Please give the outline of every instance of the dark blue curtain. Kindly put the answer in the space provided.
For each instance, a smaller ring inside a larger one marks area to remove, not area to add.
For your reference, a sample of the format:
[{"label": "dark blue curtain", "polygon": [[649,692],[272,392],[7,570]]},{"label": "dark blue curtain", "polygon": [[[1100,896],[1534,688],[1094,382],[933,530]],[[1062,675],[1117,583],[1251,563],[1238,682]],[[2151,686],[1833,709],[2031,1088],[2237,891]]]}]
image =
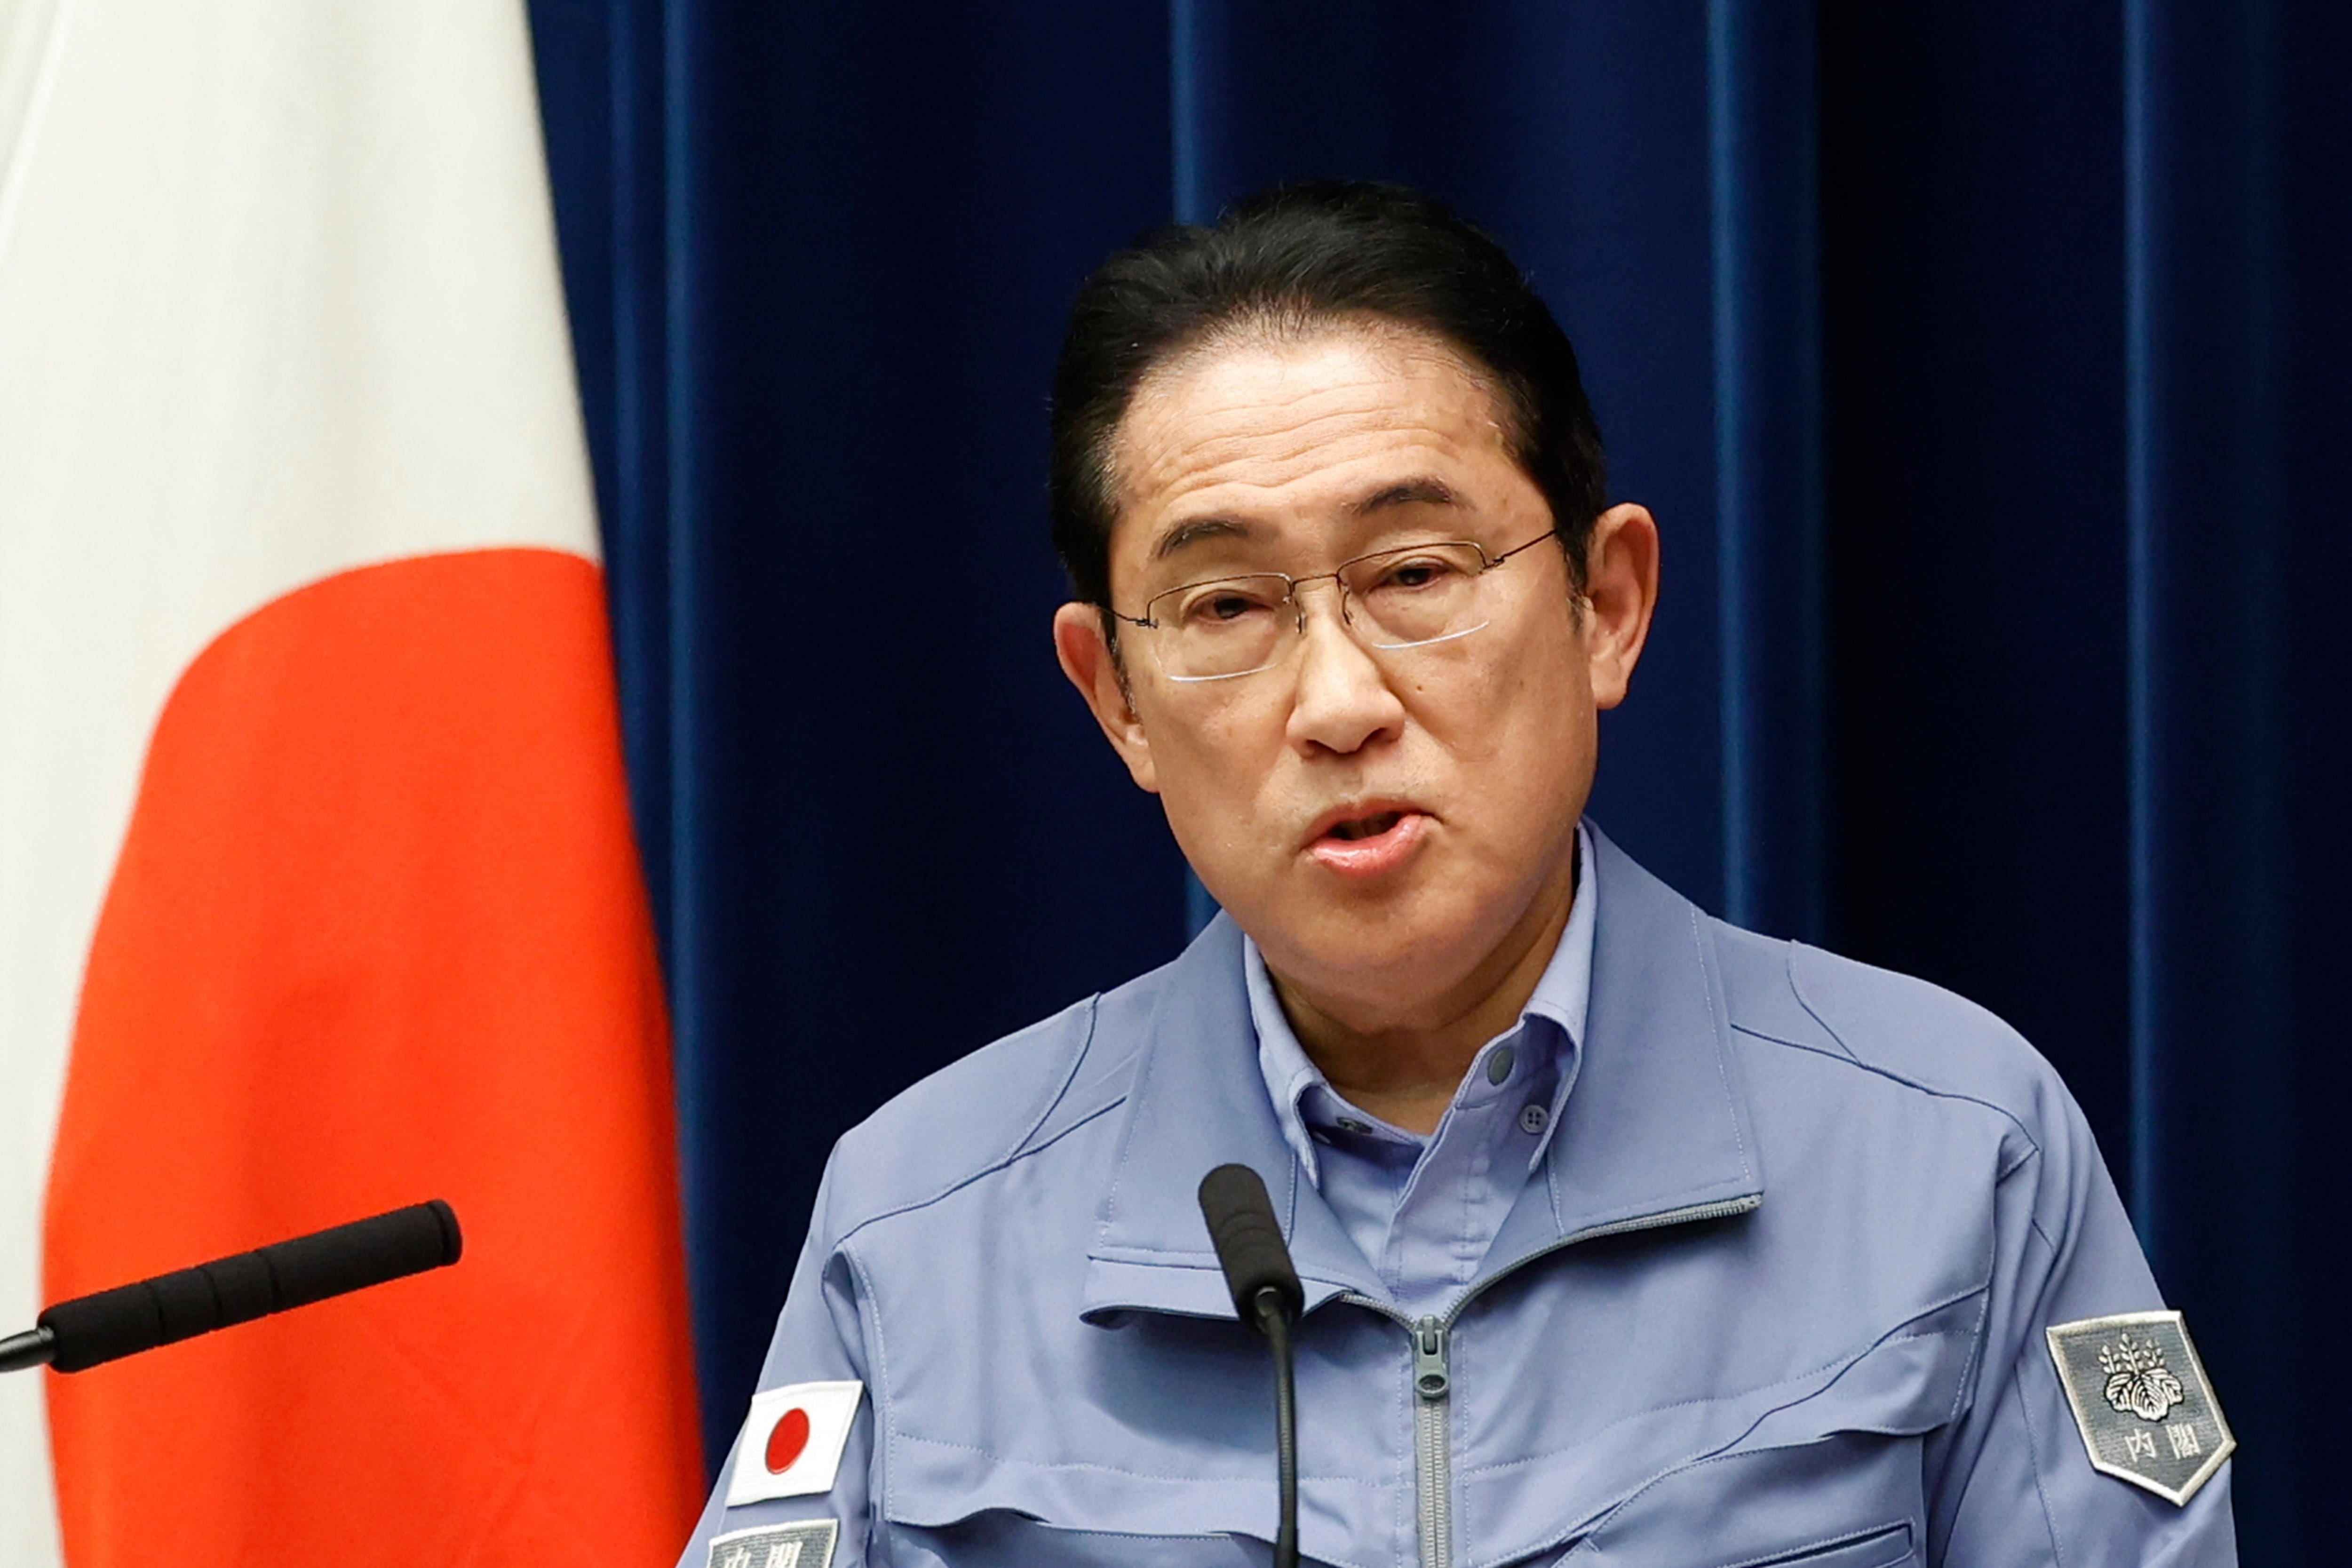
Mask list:
[{"label": "dark blue curtain", "polygon": [[2336,765],[2352,711],[2347,487],[2352,9],[2317,0],[2142,0],[2068,9],[2006,0],[1578,0],[1441,7],[1393,0],[1170,0],[1163,7],[1003,0],[953,6],[533,0],[550,154],[607,552],[635,804],[673,994],[698,1352],[713,1459],[739,1421],[831,1140],[895,1089],[975,1045],[1169,956],[1187,929],[1185,875],[1150,801],[1132,791],[1053,666],[1045,626],[1061,591],[1043,520],[1045,392],[1061,311],[1085,268],[1132,232],[1291,174],[1363,174],[1417,183],[1485,222],[1529,267],[1578,344],[1611,446],[1616,495],[1652,504],[1667,531],[1666,599],[1633,701],[1606,721],[1597,816],[1662,875],[1734,919],[1938,979],[2009,1016],[2060,1066],[2091,1116],[2172,1299],[2187,1310],[2245,1446],[2237,1485],[2249,1563],[2326,1561],[2334,1215],[2352,1194],[2335,1131],[2352,1106],[2331,984],[2352,848]]}]

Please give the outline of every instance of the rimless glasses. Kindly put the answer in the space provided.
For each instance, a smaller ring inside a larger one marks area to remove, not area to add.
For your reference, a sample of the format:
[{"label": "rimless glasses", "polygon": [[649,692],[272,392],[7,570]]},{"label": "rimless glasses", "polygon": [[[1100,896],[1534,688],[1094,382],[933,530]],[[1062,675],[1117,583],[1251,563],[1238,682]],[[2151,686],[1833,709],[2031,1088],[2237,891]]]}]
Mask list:
[{"label": "rimless glasses", "polygon": [[1154,595],[1139,617],[1109,611],[1120,622],[1148,630],[1156,663],[1171,680],[1188,683],[1222,680],[1259,672],[1281,661],[1306,627],[1301,588],[1328,580],[1339,586],[1341,621],[1367,647],[1382,651],[1429,646],[1467,637],[1489,625],[1496,605],[1487,574],[1521,553],[1557,536],[1549,532],[1491,556],[1471,541],[1435,542],[1393,548],[1350,559],[1330,573],[1297,577],[1277,573],[1238,574],[1193,583]]}]

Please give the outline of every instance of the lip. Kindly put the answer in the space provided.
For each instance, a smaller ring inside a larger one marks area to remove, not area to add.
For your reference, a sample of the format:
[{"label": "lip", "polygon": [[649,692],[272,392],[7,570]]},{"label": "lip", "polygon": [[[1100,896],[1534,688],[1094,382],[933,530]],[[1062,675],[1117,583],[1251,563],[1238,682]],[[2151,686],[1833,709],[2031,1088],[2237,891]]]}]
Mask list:
[{"label": "lip", "polygon": [[[1335,809],[1318,821],[1305,847],[1307,857],[1331,872],[1352,880],[1381,876],[1406,863],[1425,842],[1433,817],[1407,802],[1367,801]],[[1329,836],[1338,825],[1387,813],[1397,814],[1398,822],[1381,834],[1356,839],[1341,839]]]}]

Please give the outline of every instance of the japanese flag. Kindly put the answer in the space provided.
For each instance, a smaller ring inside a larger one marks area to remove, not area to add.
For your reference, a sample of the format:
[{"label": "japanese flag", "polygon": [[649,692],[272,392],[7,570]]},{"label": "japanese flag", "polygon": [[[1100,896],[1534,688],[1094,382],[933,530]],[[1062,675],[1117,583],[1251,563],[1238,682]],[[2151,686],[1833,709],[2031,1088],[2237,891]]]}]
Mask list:
[{"label": "japanese flag", "polygon": [[830,1490],[862,1394],[862,1382],[801,1383],[755,1394],[740,1444],[727,1498],[729,1507],[773,1499],[823,1494]]},{"label": "japanese flag", "polygon": [[625,1568],[668,1560],[694,1520],[701,1482],[677,1184],[671,1065],[651,921],[630,829],[592,489],[572,376],[522,0],[0,0],[0,1332],[29,1323],[44,1304],[432,1196],[448,1198],[466,1229],[463,1264],[76,1374],[0,1377],[0,1568],[247,1568],[255,1563]]}]

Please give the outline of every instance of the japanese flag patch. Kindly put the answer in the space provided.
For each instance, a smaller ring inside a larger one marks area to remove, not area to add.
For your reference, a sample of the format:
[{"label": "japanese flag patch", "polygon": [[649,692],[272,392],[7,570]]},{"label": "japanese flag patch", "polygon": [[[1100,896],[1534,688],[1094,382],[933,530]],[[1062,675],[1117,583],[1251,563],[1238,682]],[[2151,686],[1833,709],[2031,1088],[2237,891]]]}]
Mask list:
[{"label": "japanese flag patch", "polygon": [[2045,1329],[2048,1344],[2093,1468],[2144,1489],[2183,1507],[2232,1452],[2236,1446],[2177,1310],[2123,1314],[2056,1325]]},{"label": "japanese flag patch", "polygon": [[826,1520],[746,1530],[715,1537],[709,1543],[708,1568],[829,1568],[838,1531],[835,1521]]},{"label": "japanese flag patch", "polygon": [[[862,1395],[863,1384],[855,1380],[793,1384],[761,1393],[753,1396],[726,1498],[726,1506],[732,1507],[767,1500],[824,1494],[833,1487],[838,1464]],[[751,1568],[767,1568],[766,1558],[754,1558]]]}]

